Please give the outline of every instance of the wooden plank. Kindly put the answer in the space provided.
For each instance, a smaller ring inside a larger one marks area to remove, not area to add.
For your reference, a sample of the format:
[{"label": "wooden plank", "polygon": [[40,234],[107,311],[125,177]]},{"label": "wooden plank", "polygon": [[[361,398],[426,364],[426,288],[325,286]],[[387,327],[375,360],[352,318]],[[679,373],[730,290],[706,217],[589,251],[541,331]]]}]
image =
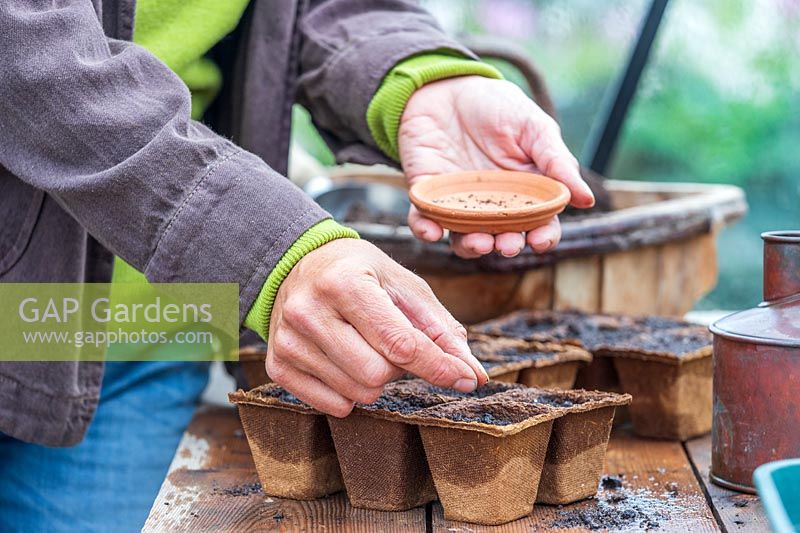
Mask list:
[{"label": "wooden plank", "polygon": [[761,532],[770,530],[767,519],[759,498],[754,495],[735,492],[718,486],[710,482],[709,475],[711,460],[711,435],[685,442],[685,446],[687,453],[695,468],[698,477],[715,511],[717,518],[728,532]]},{"label": "wooden plank", "polygon": [[551,309],[553,304],[554,278],[554,270],[552,266],[547,266],[527,271],[522,274],[511,305],[506,311],[518,309]]},{"label": "wooden plank", "polygon": [[681,316],[688,312],[701,297],[713,289],[717,279],[717,264],[715,234],[706,234],[686,241],[667,244],[661,247],[659,261],[660,282],[658,298],[658,313],[662,315]]},{"label": "wooden plank", "polygon": [[522,273],[492,273],[457,275],[450,273],[432,273],[424,272],[420,274],[430,286],[437,297],[456,319],[465,324],[470,324],[496,317],[511,309],[521,281]]},{"label": "wooden plank", "polygon": [[694,279],[695,273],[688,267],[695,262],[687,259],[687,249],[690,243],[682,242],[667,244],[661,247],[659,259],[660,279],[659,291],[657,302],[659,315],[680,317],[690,310],[694,303],[696,297],[694,289]]},{"label": "wooden plank", "polygon": [[711,291],[716,285],[718,278],[717,234],[716,232],[706,234],[702,235],[693,240],[693,256],[695,263],[695,269],[697,273],[695,286],[696,290],[697,298]]},{"label": "wooden plank", "polygon": [[603,260],[602,290],[601,295],[602,311],[607,313],[640,314],[656,314],[658,310],[658,302],[660,281],[659,262],[659,247],[648,247],[619,253],[608,254]]},{"label": "wooden plank", "polygon": [[554,268],[554,286],[553,309],[558,310],[572,309],[590,312],[596,312],[600,310],[601,304],[602,269],[601,256],[592,256],[584,258],[569,259],[557,263]]},{"label": "wooden plank", "polygon": [[143,531],[321,531],[425,531],[425,508],[399,513],[370,511],[352,508],[343,492],[328,498],[311,501],[284,500],[267,496],[261,491],[250,453],[235,410],[231,408],[205,408],[196,414],[182,440],[166,478],[155,501]]},{"label": "wooden plank", "polygon": [[[637,438],[627,427],[615,429],[610,442],[606,459],[605,472],[609,475],[619,476],[624,486],[619,490],[602,489],[596,498],[563,507],[538,505],[531,516],[500,526],[481,526],[445,520],[440,504],[434,504],[432,510],[432,531],[437,532],[495,532],[502,533],[538,531],[588,531],[583,518],[600,527],[605,523],[610,530],[635,530],[644,527],[642,515],[628,521],[621,516],[624,511],[639,508],[659,523],[658,531],[694,532],[699,531],[720,531],[681,443]],[[609,513],[625,523],[613,525],[596,517],[597,509],[610,509]],[[615,496],[626,498],[616,503],[612,502]]]}]

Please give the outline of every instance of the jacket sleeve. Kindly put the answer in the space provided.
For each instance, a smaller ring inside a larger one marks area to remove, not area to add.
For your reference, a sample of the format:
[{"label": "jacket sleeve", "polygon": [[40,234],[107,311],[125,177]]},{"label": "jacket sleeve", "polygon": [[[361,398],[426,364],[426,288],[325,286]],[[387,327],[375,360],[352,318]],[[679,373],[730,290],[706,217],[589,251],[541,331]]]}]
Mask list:
[{"label": "jacket sleeve", "polygon": [[447,37],[430,14],[411,0],[312,0],[302,15],[299,23],[302,37],[300,50],[301,74],[299,78],[297,100],[310,111],[316,125],[340,162],[350,161],[362,163],[391,162],[381,151],[370,133],[366,117],[368,107],[382,81],[395,65],[408,57],[427,52],[441,51],[476,60],[475,55],[452,39]]},{"label": "jacket sleeve", "polygon": [[106,38],[90,0],[17,0],[0,5],[0,164],[22,180],[50,194],[100,242],[155,282],[236,282],[240,284],[240,315],[242,319],[281,256],[307,229],[328,216],[301,191],[259,159],[190,119],[190,95],[184,84],[162,63],[138,45]]}]

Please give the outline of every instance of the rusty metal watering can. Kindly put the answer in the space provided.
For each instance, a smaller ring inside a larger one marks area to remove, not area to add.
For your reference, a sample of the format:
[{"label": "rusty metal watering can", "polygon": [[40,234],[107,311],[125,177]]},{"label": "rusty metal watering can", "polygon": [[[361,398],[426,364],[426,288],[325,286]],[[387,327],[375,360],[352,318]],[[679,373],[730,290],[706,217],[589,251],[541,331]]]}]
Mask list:
[{"label": "rusty metal watering can", "polygon": [[752,475],[755,468],[767,462],[800,456],[800,231],[764,232],[764,268],[763,285],[764,301],[758,307],[727,316],[714,323],[710,328],[714,336],[714,389],[711,478],[714,483],[737,491],[754,492]]}]

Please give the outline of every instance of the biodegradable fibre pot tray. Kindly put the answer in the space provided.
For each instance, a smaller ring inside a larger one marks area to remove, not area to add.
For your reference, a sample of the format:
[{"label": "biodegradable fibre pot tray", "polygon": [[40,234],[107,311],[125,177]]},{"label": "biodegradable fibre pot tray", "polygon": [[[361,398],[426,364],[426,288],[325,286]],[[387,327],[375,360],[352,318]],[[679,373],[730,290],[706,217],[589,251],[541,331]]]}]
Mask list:
[{"label": "biodegradable fibre pot tray", "polygon": [[517,338],[477,334],[472,333],[469,341],[473,354],[482,362],[490,377],[500,381],[518,382],[531,387],[568,389],[573,387],[580,366],[592,361],[592,356],[589,352],[578,347],[560,343],[529,341]]},{"label": "biodegradable fibre pot tray", "polygon": [[482,170],[435,175],[413,185],[409,192],[410,200],[424,216],[439,223],[443,228],[463,233],[480,232],[493,234],[528,231],[543,225],[566,208],[571,194],[565,186],[553,179],[537,174],[525,172],[494,170]]},{"label": "biodegradable fibre pot tray", "polygon": [[314,499],[340,491],[344,488],[336,453],[325,416],[302,403],[295,397],[275,384],[267,384],[246,392],[241,390],[229,394],[229,401],[237,405],[242,425],[248,440],[258,475],[265,493],[274,496],[303,500]]},{"label": "biodegradable fibre pot tray", "polygon": [[343,419],[328,418],[338,458],[324,462],[327,467],[310,475],[297,475],[295,468],[305,473],[310,470],[309,452],[300,453],[300,461],[275,461],[290,449],[318,448],[321,441],[328,457],[332,449],[327,427],[314,426],[315,438],[307,439],[296,432],[298,421],[321,420],[325,418],[273,383],[247,392],[232,393],[229,400],[239,405],[243,424],[255,458],[257,467],[267,494],[303,499],[311,497],[309,489],[315,480],[336,480],[314,494],[320,496],[340,489],[339,464],[349,498],[354,506],[385,510],[403,510],[439,498],[448,519],[487,524],[503,523],[531,513],[541,489],[540,501],[565,503],[593,495],[597,488],[614,407],[631,401],[629,396],[610,393],[544,390],[493,381],[469,394],[429,385],[421,380],[406,380],[389,383],[381,397],[370,405],[357,405],[352,414]]},{"label": "biodegradable fibre pot tray", "polygon": [[492,335],[511,335],[539,341],[550,339],[559,342],[576,343],[592,352],[594,356],[611,357],[623,390],[634,396],[630,411],[636,433],[643,436],[682,440],[707,433],[711,429],[712,397],[712,338],[707,329],[681,320],[661,317],[634,317],[615,315],[592,315],[579,312],[520,311],[474,326],[470,332]]}]

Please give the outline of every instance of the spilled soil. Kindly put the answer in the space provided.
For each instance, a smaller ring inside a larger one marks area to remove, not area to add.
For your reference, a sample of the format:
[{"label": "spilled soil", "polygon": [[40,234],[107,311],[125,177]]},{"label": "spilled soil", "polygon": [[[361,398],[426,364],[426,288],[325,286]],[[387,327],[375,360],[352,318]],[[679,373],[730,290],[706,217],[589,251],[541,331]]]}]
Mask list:
[{"label": "spilled soil", "polygon": [[554,528],[585,528],[591,530],[609,530],[630,529],[653,530],[663,527],[674,517],[685,515],[691,504],[682,500],[677,483],[666,483],[668,490],[663,493],[657,493],[645,488],[634,489],[625,486],[624,475],[604,476],[600,482],[598,495],[594,499],[594,504],[582,505],[571,508],[566,507],[558,511],[557,518],[549,525]]},{"label": "spilled soil", "polygon": [[251,483],[222,488],[214,488],[212,492],[215,494],[220,494],[237,497],[242,496],[249,496],[255,494],[263,494],[262,485],[257,482]]}]

